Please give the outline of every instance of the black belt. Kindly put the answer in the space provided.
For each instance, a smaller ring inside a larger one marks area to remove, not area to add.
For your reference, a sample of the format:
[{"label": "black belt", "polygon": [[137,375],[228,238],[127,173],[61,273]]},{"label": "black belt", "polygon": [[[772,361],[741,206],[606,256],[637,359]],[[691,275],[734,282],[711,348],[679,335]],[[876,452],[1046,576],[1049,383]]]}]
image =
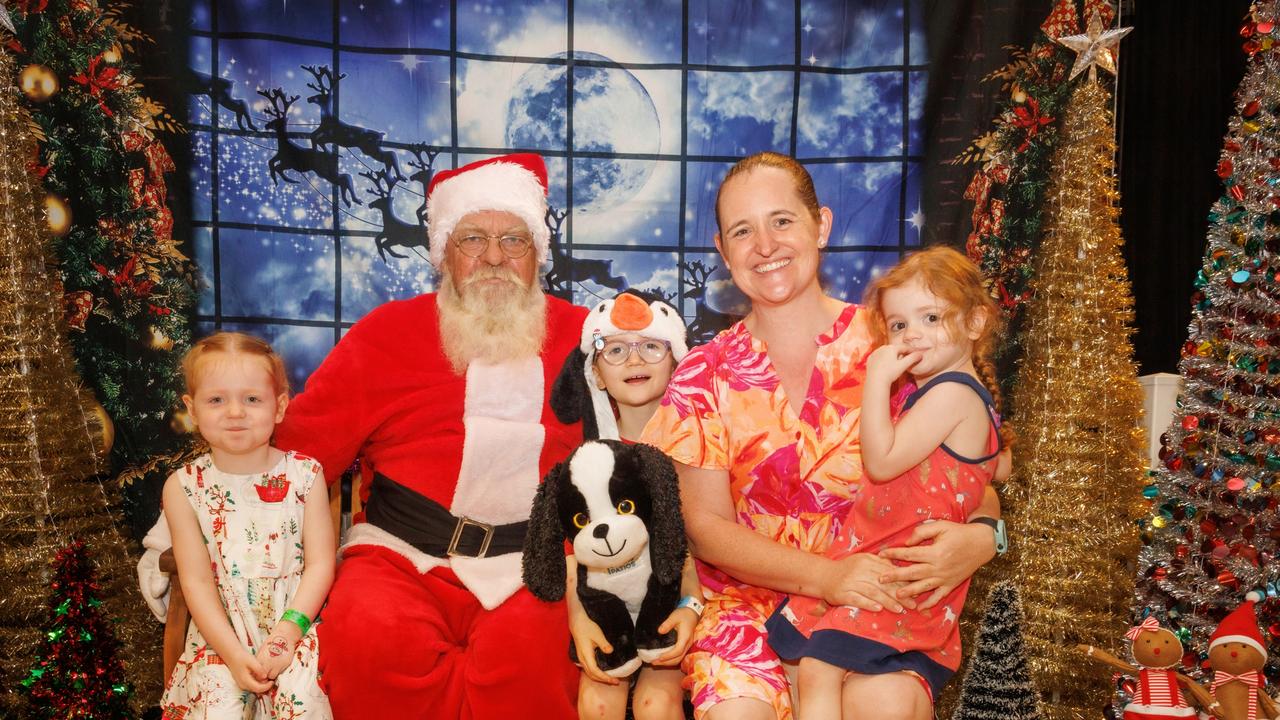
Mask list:
[{"label": "black belt", "polygon": [[465,517],[456,517],[440,504],[379,473],[375,473],[367,503],[364,510],[368,522],[406,542],[424,553],[438,557],[457,556],[477,558],[522,552],[529,524],[527,520],[503,525],[494,525]]}]

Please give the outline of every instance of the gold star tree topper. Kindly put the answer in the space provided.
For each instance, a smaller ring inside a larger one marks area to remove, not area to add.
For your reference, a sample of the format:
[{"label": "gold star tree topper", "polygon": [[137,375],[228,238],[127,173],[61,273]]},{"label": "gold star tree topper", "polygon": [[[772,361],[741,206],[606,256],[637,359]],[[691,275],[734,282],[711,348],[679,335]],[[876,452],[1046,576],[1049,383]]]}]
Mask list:
[{"label": "gold star tree topper", "polygon": [[1085,34],[1060,37],[1056,41],[1076,52],[1077,56],[1069,77],[1073,79],[1088,68],[1091,81],[1096,79],[1096,68],[1100,66],[1112,74],[1116,74],[1116,62],[1114,50],[1122,38],[1132,31],[1132,26],[1103,31],[1100,15],[1095,10],[1089,18]]}]

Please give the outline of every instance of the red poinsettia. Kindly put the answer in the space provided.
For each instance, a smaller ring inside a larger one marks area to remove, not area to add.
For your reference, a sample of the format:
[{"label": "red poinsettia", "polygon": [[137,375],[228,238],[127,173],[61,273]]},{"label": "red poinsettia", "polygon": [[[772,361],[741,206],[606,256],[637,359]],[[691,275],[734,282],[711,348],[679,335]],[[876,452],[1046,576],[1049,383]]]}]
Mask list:
[{"label": "red poinsettia", "polygon": [[13,4],[16,9],[23,14],[27,14],[43,12],[46,8],[48,4],[48,0],[15,0]]},{"label": "red poinsettia", "polygon": [[112,272],[106,267],[98,263],[93,263],[94,268],[103,276],[111,280],[116,294],[121,297],[146,298],[150,295],[155,286],[154,282],[135,272],[138,264],[138,256],[134,255],[116,272]]},{"label": "red poinsettia", "polygon": [[123,87],[119,69],[106,64],[101,54],[91,60],[86,71],[71,76],[71,80],[83,86],[97,101],[104,113],[109,116],[114,115],[104,102],[104,93],[109,90],[115,90]]},{"label": "red poinsettia", "polygon": [[1026,130],[1026,134],[1022,143],[1016,149],[1017,153],[1024,151],[1029,147],[1032,138],[1036,136],[1041,128],[1054,122],[1054,118],[1046,115],[1041,115],[1038,100],[1034,97],[1028,97],[1027,102],[1014,108],[1014,117],[1009,124]]}]

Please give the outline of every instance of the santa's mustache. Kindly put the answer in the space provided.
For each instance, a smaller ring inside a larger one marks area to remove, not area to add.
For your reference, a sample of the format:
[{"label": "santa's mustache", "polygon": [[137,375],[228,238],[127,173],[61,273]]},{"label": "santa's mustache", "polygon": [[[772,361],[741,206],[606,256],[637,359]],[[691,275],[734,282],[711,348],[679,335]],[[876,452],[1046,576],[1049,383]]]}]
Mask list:
[{"label": "santa's mustache", "polygon": [[503,280],[518,287],[523,286],[518,275],[513,271],[508,268],[487,266],[477,268],[463,280],[458,289],[464,289],[476,283],[491,279]]}]

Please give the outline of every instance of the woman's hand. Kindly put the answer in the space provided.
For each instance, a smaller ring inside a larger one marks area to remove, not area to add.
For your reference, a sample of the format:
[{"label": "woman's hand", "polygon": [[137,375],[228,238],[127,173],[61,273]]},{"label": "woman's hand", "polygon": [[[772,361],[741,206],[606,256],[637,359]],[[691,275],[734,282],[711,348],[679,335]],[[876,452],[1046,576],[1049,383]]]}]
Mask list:
[{"label": "woman's hand", "polygon": [[571,606],[569,613],[569,625],[577,656],[583,671],[589,678],[597,682],[612,685],[618,684],[619,680],[606,674],[599,668],[595,652],[598,647],[605,654],[611,653],[613,649],[606,639],[600,627],[582,610]]},{"label": "woman's hand", "polygon": [[257,694],[265,693],[271,689],[272,683],[268,680],[266,670],[261,662],[254,656],[247,651],[243,650],[231,657],[223,658],[236,684],[240,689]]},{"label": "woman's hand", "polygon": [[906,583],[897,590],[898,599],[911,598],[933,591],[918,607],[923,610],[932,607],[995,556],[995,539],[990,527],[980,524],[965,524],[948,521],[935,521],[919,524],[906,542],[906,547],[890,548],[881,551],[880,557],[912,564],[894,568],[879,577],[882,583]]},{"label": "woman's hand", "polygon": [[879,347],[868,356],[866,368],[866,383],[886,386],[890,385],[919,361],[922,356],[921,352],[900,346],[890,344]]},{"label": "woman's hand", "polygon": [[658,628],[659,635],[674,629],[676,633],[675,645],[667,652],[652,661],[652,665],[661,667],[678,665],[685,655],[693,637],[693,633],[700,616],[688,607],[677,607]]},{"label": "woman's hand", "polygon": [[844,558],[831,561],[831,570],[821,583],[822,599],[831,605],[847,605],[874,612],[886,609],[896,613],[902,612],[904,606],[914,608],[915,604],[910,596],[894,595],[905,583],[881,580],[886,574],[894,569],[894,565],[882,557],[865,553],[856,553]]}]

